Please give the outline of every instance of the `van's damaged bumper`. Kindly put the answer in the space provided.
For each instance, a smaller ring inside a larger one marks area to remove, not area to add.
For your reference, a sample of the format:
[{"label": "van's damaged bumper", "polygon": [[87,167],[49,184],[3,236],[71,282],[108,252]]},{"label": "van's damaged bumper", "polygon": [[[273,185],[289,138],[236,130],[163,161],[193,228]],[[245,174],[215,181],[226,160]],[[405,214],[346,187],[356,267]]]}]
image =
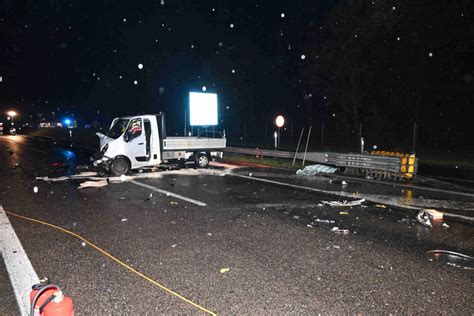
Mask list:
[{"label": "van's damaged bumper", "polygon": [[103,152],[96,152],[93,157],[91,157],[92,162],[95,167],[105,167],[107,170],[112,160],[111,158],[105,155],[105,151],[101,151]]},{"label": "van's damaged bumper", "polygon": [[96,167],[105,167],[107,170],[112,160],[111,158],[104,156],[102,158],[96,159],[93,161],[93,165]]}]

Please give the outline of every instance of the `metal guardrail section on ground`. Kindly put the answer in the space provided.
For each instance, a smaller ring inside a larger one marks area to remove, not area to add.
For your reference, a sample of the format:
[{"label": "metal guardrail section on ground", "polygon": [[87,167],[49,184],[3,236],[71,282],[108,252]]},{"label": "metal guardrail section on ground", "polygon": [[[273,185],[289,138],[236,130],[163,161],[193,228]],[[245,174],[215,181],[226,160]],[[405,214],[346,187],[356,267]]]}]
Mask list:
[{"label": "metal guardrail section on ground", "polygon": [[396,179],[405,178],[413,178],[417,171],[417,163],[416,156],[408,154],[388,152],[373,152],[369,154],[356,154],[328,153],[325,155],[328,163],[340,167],[345,167],[347,173],[361,174],[368,176],[379,178],[392,178]]},{"label": "metal guardrail section on ground", "polygon": [[[316,163],[327,164],[344,168],[347,173],[355,174],[380,178],[392,178],[396,179],[405,178],[413,178],[417,171],[417,160],[414,154],[409,154],[380,151],[376,151],[369,154],[361,154],[326,152],[310,152],[306,153],[306,161]],[[293,159],[295,152],[280,151],[254,148],[226,147],[225,152],[242,154],[263,157],[263,156]],[[302,160],[304,153],[298,153],[296,158]]]},{"label": "metal guardrail section on ground", "polygon": [[396,157],[372,156],[374,155],[356,154],[330,153],[326,154],[327,159],[327,163],[338,166],[349,167],[355,167],[367,169],[382,170],[393,171],[395,172],[400,171],[400,158]]}]

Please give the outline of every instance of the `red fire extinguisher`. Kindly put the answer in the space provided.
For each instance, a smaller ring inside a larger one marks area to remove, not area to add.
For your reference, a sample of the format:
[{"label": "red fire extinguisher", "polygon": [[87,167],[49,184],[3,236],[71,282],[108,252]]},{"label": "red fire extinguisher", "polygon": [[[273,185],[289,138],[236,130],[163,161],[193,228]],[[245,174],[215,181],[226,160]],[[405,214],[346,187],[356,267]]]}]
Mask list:
[{"label": "red fire extinguisher", "polygon": [[32,290],[30,294],[31,309],[30,314],[32,316],[74,316],[73,301],[71,297],[64,296],[59,286],[54,284],[50,284],[49,279],[43,279],[39,283],[32,286]]}]

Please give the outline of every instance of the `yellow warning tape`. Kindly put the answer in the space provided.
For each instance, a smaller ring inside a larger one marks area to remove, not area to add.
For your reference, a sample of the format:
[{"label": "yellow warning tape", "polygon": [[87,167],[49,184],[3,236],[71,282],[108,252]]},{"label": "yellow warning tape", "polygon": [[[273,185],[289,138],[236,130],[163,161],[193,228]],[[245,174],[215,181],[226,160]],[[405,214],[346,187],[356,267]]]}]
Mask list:
[{"label": "yellow warning tape", "polygon": [[63,228],[47,222],[25,216],[14,213],[13,212],[5,211],[5,213],[18,218],[29,221],[45,225],[58,230],[64,233],[68,234],[81,240],[87,244],[92,247],[100,253],[108,257],[124,267],[130,271],[143,278],[156,286],[170,294],[195,307],[202,311],[211,315],[217,315],[217,314],[202,306],[190,300],[178,293],[172,290],[160,283],[140,272],[134,269],[130,266],[94,244],[88,240],[81,236],[73,232]]}]

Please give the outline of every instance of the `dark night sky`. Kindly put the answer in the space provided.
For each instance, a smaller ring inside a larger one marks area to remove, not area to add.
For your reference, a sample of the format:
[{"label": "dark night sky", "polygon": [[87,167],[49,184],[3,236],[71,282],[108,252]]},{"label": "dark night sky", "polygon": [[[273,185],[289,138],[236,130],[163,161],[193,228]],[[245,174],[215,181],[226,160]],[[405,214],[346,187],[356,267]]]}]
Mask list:
[{"label": "dark night sky", "polygon": [[[164,110],[171,117],[182,112],[186,104],[187,92],[206,86],[208,92],[218,92],[221,102],[221,111],[238,107],[242,103],[253,103],[254,95],[266,95],[266,104],[261,106],[283,109],[286,102],[296,103],[294,81],[302,61],[304,34],[300,30],[319,21],[324,13],[331,5],[331,1],[262,1],[205,1],[160,0],[156,1],[5,1],[1,8],[0,21],[2,44],[0,55],[0,74],[3,80],[0,86],[0,101],[4,110],[11,107],[37,112],[68,111],[87,116],[87,111],[98,110],[115,115]],[[140,70],[137,65],[141,63],[145,66]],[[165,93],[160,93],[160,87],[164,88]]]},{"label": "dark night sky", "polygon": [[[99,119],[105,124],[111,117],[128,114],[164,111],[168,117],[168,127],[182,132],[184,111],[189,91],[199,91],[205,85],[208,92],[218,92],[222,126],[232,131],[234,136],[262,133],[264,124],[271,131],[272,120],[277,113],[284,113],[297,126],[326,123],[328,137],[332,134],[345,140],[356,136],[359,122],[364,123],[365,130],[375,137],[384,134],[384,140],[409,141],[412,121],[417,121],[430,142],[439,138],[432,130],[439,130],[443,135],[443,146],[466,143],[462,138],[469,130],[467,116],[460,117],[454,107],[470,108],[473,101],[472,69],[473,28],[468,22],[472,8],[469,1],[412,2],[406,0],[388,1],[269,1],[167,0],[145,1],[32,1],[0,0],[0,111],[15,109],[20,111],[24,120],[31,114],[51,118],[53,110],[58,118],[75,114],[79,122],[86,123]],[[352,120],[353,111],[343,107],[346,93],[351,102],[361,103],[357,119]],[[366,88],[342,80],[355,74],[353,81],[367,84]],[[346,134],[335,135],[345,128]]]}]

